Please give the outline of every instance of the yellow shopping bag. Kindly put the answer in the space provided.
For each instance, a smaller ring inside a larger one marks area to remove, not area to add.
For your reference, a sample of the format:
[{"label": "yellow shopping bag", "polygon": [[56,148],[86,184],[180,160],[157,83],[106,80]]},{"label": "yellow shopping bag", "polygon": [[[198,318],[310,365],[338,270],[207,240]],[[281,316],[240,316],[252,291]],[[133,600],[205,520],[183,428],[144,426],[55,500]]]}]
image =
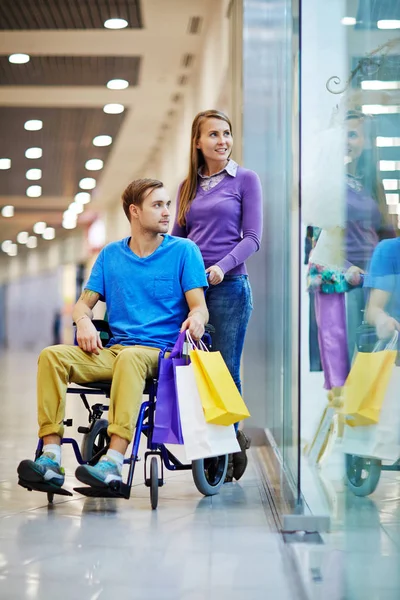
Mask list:
[{"label": "yellow shopping bag", "polygon": [[344,406],[340,411],[346,415],[346,423],[351,426],[362,426],[378,424],[381,410],[392,371],[396,360],[397,350],[386,349],[381,351],[376,351],[371,353],[359,352],[356,357],[343,389]]},{"label": "yellow shopping bag", "polygon": [[250,414],[219,351],[215,352],[211,352],[195,349],[190,351],[190,357],[193,365],[196,381],[204,412],[206,421],[209,423],[228,426],[249,417]]}]

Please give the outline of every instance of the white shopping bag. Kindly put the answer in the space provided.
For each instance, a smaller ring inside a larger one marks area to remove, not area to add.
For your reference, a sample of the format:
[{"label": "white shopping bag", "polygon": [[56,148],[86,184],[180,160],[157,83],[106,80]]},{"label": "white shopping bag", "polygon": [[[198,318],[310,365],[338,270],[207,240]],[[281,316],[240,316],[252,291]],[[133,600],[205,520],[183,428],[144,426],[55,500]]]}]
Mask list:
[{"label": "white shopping bag", "polygon": [[237,441],[234,426],[223,426],[206,423],[200,397],[197,388],[193,367],[190,363],[186,366],[179,366],[175,367],[176,379],[176,385],[184,446],[187,461],[240,452],[240,447]]},{"label": "white shopping bag", "polygon": [[343,449],[345,453],[395,462],[400,458],[400,367],[394,367],[391,376],[382,407],[378,424],[374,425],[351,427],[346,425],[343,438]]}]

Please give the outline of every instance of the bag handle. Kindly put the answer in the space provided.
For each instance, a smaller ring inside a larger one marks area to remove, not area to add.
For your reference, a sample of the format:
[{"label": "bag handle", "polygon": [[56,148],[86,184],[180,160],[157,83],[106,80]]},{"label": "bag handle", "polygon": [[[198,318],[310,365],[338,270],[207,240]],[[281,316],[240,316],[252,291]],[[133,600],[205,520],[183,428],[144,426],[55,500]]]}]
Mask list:
[{"label": "bag handle", "polygon": [[179,335],[175,344],[172,349],[170,356],[170,358],[179,358],[183,356],[183,347],[185,342],[186,336],[186,331],[182,331]]},{"label": "bag handle", "polygon": [[389,342],[386,344],[385,340],[379,340],[376,344],[372,352],[376,352],[384,350],[396,350],[399,336],[399,332],[396,330],[393,335]]},{"label": "bag handle", "polygon": [[188,330],[186,332],[186,338],[187,342],[191,345],[193,349],[201,349],[208,352],[210,351],[201,339],[196,343],[191,336]]}]

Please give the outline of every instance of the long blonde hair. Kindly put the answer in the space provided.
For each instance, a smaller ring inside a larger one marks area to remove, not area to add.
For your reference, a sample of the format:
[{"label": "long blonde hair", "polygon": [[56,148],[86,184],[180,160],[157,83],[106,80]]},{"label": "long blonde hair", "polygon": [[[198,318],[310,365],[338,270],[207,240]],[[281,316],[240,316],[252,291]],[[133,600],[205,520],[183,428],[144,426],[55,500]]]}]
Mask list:
[{"label": "long blonde hair", "polygon": [[215,110],[207,110],[197,114],[192,124],[191,137],[191,148],[188,174],[181,186],[179,197],[179,207],[177,221],[180,226],[186,225],[186,216],[191,204],[196,195],[197,187],[198,169],[205,163],[203,153],[196,146],[201,134],[201,126],[208,118],[216,118],[224,121],[228,124],[232,135],[232,126],[230,120],[223,112]]}]

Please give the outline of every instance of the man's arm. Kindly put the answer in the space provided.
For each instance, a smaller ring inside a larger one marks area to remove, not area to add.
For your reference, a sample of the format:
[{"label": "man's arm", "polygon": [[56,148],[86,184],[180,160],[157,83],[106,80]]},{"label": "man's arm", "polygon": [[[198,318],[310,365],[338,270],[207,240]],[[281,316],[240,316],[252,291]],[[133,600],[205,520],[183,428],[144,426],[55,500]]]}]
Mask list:
[{"label": "man's arm", "polygon": [[400,330],[400,325],[394,318],[389,316],[384,310],[390,298],[390,293],[379,289],[371,289],[371,291],[365,313],[367,322],[376,327],[377,334],[380,339],[386,339],[393,336],[393,335],[396,330]]},{"label": "man's arm", "polygon": [[99,333],[94,326],[92,322],[93,314],[92,310],[100,298],[99,294],[90,290],[85,289],[78,300],[73,309],[72,316],[77,328],[77,341],[80,348],[85,351],[99,354],[99,348],[103,348]]},{"label": "man's arm", "polygon": [[205,300],[204,292],[204,288],[195,288],[185,292],[185,297],[190,311],[187,318],[183,323],[181,327],[181,332],[187,330],[195,340],[201,339],[204,333],[204,329],[209,317],[208,311]]}]

